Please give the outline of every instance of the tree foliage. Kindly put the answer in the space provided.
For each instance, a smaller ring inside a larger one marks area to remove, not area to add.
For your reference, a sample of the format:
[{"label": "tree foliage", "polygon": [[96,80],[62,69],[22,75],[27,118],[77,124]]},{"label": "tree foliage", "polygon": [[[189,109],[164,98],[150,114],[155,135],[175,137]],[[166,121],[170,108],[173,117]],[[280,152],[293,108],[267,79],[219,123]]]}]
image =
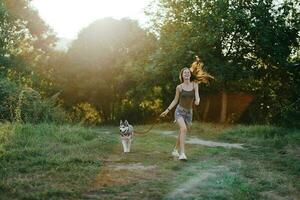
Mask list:
[{"label": "tree foliage", "polygon": [[[299,74],[288,68],[290,56],[293,50],[299,48],[299,1],[285,1],[281,3],[270,0],[239,1],[235,0],[211,0],[207,1],[197,0],[159,0],[149,14],[152,19],[152,30],[160,36],[160,47],[155,60],[160,69],[160,73],[171,72],[162,82],[174,84],[179,69],[183,66],[188,66],[195,54],[203,58],[208,71],[216,77],[216,81],[204,89],[209,92],[218,91],[244,91],[253,93],[256,98],[248,113],[248,117],[253,121],[270,121],[277,110],[299,98],[299,93],[293,90],[282,94],[283,88],[293,88],[297,82],[292,81],[299,78]],[[165,84],[167,94],[170,89],[169,84]],[[266,109],[261,107],[261,103],[265,103]],[[168,96],[172,96],[169,92]]]}]

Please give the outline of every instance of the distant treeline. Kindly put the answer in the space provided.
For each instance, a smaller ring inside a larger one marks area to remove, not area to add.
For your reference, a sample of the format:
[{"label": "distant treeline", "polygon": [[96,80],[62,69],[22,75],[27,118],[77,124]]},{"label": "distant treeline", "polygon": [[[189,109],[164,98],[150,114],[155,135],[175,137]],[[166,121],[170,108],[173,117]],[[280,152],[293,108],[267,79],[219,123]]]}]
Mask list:
[{"label": "distant treeline", "polygon": [[[203,0],[199,1],[191,0],[180,1],[168,0],[158,0],[148,7],[149,27],[141,28],[136,20],[126,19],[117,20],[110,18],[99,19],[80,31],[77,37],[66,52],[55,50],[55,44],[59,40],[27,0],[0,0],[0,120],[5,121],[14,121],[35,123],[46,122],[62,123],[69,122],[89,124],[114,123],[120,119],[127,119],[134,123],[152,122],[174,98],[176,84],[179,84],[178,74],[181,67],[189,67],[197,54],[203,60],[205,69],[216,78],[208,84],[200,84],[200,94],[203,98],[201,112],[205,112],[205,108],[209,104],[206,96],[219,96],[219,108],[214,110],[220,122],[272,123],[299,126],[300,112],[300,50],[299,46],[300,38],[300,1],[288,0],[281,3],[274,1]],[[251,101],[243,111],[241,118],[236,118],[232,121],[228,112],[234,105],[228,96],[242,93],[252,97]],[[203,120],[204,114],[196,119]]]}]

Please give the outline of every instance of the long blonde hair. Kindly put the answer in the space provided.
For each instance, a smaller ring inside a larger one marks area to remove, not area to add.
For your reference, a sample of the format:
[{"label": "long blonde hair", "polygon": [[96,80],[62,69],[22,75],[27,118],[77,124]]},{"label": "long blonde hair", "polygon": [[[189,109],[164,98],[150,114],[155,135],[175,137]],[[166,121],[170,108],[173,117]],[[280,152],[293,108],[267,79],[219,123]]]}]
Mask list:
[{"label": "long blonde hair", "polygon": [[191,81],[198,83],[208,83],[210,79],[214,79],[214,77],[209,74],[205,71],[203,69],[204,64],[201,59],[197,56],[196,55],[195,61],[192,63],[190,68],[189,69],[191,72],[192,77]]}]

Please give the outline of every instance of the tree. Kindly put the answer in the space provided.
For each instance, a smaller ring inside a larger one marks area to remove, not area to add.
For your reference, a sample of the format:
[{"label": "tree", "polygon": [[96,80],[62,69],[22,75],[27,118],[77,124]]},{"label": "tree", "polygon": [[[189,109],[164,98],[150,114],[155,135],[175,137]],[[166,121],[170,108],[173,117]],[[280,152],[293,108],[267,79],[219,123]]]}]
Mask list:
[{"label": "tree", "polygon": [[117,20],[110,18],[106,18],[94,22],[80,32],[77,39],[73,42],[66,56],[67,62],[63,69],[57,69],[64,78],[61,84],[63,92],[63,98],[66,104],[69,109],[73,106],[82,102],[87,102],[95,106],[100,113],[100,115],[104,122],[115,120],[118,115],[122,115],[122,100],[129,98],[132,102],[132,98],[139,99],[139,94],[134,92],[134,98],[128,94],[133,91],[133,87],[136,92],[141,86],[143,89],[143,84],[145,76],[145,70],[147,69],[149,57],[155,46],[155,38],[144,30],[138,26],[137,22],[127,19]]},{"label": "tree", "polygon": [[[210,91],[220,91],[222,94],[222,108],[220,114],[220,122],[224,122],[226,118],[226,93],[229,91],[248,91],[257,94],[257,99],[254,101],[260,103],[265,100],[263,96],[266,87],[272,91],[279,87],[275,82],[285,85],[285,81],[276,79],[280,75],[289,73],[284,69],[293,47],[298,47],[299,29],[299,1],[284,1],[281,5],[271,0],[262,1],[258,0],[252,1],[222,0],[197,1],[195,0],[176,1],[172,0],[159,0],[155,6],[159,8],[150,14],[155,32],[159,34],[160,42],[160,49],[157,54],[156,63],[161,69],[161,73],[168,73],[169,74],[164,81],[173,83],[177,76],[179,69],[183,66],[188,66],[194,55],[198,55],[203,58],[209,72],[215,76],[216,80],[206,89]],[[260,118],[254,119],[261,121],[267,119],[265,110]],[[276,101],[272,100],[274,111],[278,108]],[[283,96],[279,93],[275,92],[276,98]],[[165,88],[166,93],[170,87],[168,83]],[[253,110],[257,111],[257,106],[253,106]],[[269,99],[271,95],[269,91],[267,95]]]},{"label": "tree", "polygon": [[[40,75],[46,74],[44,65],[56,39],[52,31],[39,16],[37,12],[30,5],[30,1],[24,0],[1,0],[0,3],[0,80],[0,86],[1,118],[7,120],[13,121],[16,116],[14,114],[17,109],[16,103],[19,98],[21,93],[28,88],[36,96],[42,95],[47,96],[53,96],[54,93],[45,94],[46,88],[50,85],[44,84],[50,79]],[[57,103],[51,98],[44,101],[44,99],[36,98],[25,103],[30,108],[21,113],[23,116],[35,116],[37,120],[24,120],[33,122],[45,120],[51,118],[52,122],[56,118],[61,121],[63,113],[53,104]],[[54,116],[58,114],[61,116]],[[28,119],[31,117],[24,117]]]}]

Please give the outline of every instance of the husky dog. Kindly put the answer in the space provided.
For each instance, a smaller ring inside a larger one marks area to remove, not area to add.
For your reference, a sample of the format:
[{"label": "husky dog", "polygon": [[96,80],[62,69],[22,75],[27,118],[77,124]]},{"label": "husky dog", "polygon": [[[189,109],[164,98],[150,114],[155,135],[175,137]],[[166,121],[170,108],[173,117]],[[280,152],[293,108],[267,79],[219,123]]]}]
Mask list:
[{"label": "husky dog", "polygon": [[130,149],[131,143],[133,139],[133,126],[129,124],[127,120],[126,119],[123,123],[121,119],[120,124],[120,135],[123,147],[124,153],[126,153],[130,152]]}]

